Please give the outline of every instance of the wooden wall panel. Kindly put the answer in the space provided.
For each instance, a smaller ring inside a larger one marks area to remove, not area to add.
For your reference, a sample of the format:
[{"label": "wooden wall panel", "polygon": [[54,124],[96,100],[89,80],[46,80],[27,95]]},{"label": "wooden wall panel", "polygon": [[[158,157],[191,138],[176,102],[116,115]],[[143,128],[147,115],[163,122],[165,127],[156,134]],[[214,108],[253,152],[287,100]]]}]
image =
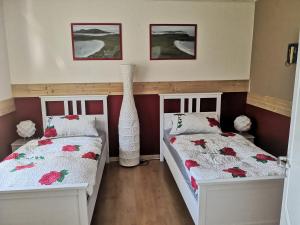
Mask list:
[{"label": "wooden wall panel", "polygon": [[247,99],[247,104],[261,108],[276,113],[289,117],[291,116],[292,102],[278,98],[267,96],[263,96],[250,93],[249,92]]},{"label": "wooden wall panel", "polygon": [[15,111],[16,107],[15,109],[15,102],[13,98],[9,98],[11,99],[8,99],[0,101],[0,116],[3,116],[10,113]]},{"label": "wooden wall panel", "polygon": [[[134,83],[134,94],[148,94],[171,93],[182,93],[205,92],[248,92],[249,86],[249,80],[230,80],[228,81],[194,81],[172,82],[138,82]],[[87,83],[85,84],[82,83],[78,84],[18,84],[12,85],[13,93],[14,97],[36,97],[46,95],[84,95],[101,94],[118,95],[122,94],[122,83],[97,83],[93,84]]]}]

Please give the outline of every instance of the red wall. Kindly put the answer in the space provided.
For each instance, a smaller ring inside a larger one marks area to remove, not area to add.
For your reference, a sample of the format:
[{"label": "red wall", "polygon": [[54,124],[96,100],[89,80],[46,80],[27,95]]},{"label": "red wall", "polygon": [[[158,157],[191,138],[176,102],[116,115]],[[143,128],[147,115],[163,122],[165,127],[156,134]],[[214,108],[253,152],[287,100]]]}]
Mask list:
[{"label": "red wall", "polygon": [[[253,127],[251,131],[255,136],[256,144],[271,153],[277,156],[286,154],[288,142],[290,118],[259,108],[250,105],[246,105],[246,93],[224,93],[222,97],[222,111],[221,124],[224,131],[233,131],[233,121],[237,115],[245,114],[251,118],[253,122]],[[145,155],[150,154],[159,154],[159,95],[138,95],[134,97],[140,121],[141,133],[141,154]],[[42,136],[42,120],[40,102],[39,98],[16,98],[16,106],[17,110],[15,114],[17,122],[28,119],[32,120],[36,123],[38,130],[37,135]],[[122,96],[109,96],[108,101],[109,125],[110,147],[111,156],[118,156],[118,121],[120,109],[122,101]],[[0,118],[0,146],[1,148],[0,157],[2,157],[10,151],[9,144],[16,139],[15,126],[16,122],[13,113]],[[213,102],[208,101],[204,104],[200,104],[208,110],[213,106]],[[177,106],[170,104],[166,110],[176,110]]]},{"label": "red wall", "polygon": [[253,125],[252,132],[255,137],[255,143],[262,148],[267,151],[276,156],[282,156],[286,155],[288,146],[289,131],[290,123],[290,118],[279,114],[275,113],[247,104],[246,109],[246,114],[252,119]]},{"label": "red wall", "polygon": [[[145,155],[154,154],[159,154],[159,95],[136,95],[135,100],[140,122],[141,146],[141,154]],[[244,113],[246,104],[246,93],[224,93],[222,97],[222,115],[221,122],[223,130],[232,130],[233,128],[232,123],[235,117]],[[17,117],[17,121],[29,119],[36,123],[38,130],[37,135],[42,136],[42,116],[39,98],[16,98]],[[109,125],[110,153],[111,156],[118,156],[118,121],[122,100],[122,96],[108,96],[108,103]],[[206,104],[201,104],[205,109],[209,110],[210,107],[213,106],[213,102],[208,101]],[[56,106],[56,109],[52,112],[54,113],[58,111],[59,106]]]},{"label": "red wall", "polygon": [[0,118],[0,161],[6,156],[10,154],[11,152],[11,143],[15,141],[18,138],[16,132],[16,116],[14,112],[1,117]]}]

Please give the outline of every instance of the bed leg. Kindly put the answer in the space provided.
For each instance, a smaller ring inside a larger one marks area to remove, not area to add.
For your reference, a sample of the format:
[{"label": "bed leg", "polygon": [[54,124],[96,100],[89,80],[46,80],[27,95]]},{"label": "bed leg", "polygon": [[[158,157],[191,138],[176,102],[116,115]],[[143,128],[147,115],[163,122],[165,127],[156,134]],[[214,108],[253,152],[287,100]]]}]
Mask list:
[{"label": "bed leg", "polygon": [[164,156],[162,147],[161,146],[160,153],[160,161],[163,162],[164,162]]}]

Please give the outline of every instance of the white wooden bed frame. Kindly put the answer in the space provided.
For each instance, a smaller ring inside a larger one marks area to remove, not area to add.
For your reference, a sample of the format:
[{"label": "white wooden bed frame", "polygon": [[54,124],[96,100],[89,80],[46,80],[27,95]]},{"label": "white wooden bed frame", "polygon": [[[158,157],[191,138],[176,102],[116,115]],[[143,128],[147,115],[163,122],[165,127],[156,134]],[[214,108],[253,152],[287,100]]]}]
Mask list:
[{"label": "white wooden bed frame", "polygon": [[221,113],[221,97],[222,93],[197,93],[193,94],[160,94],[160,157],[162,162],[165,159],[177,184],[182,196],[193,219],[195,225],[278,225],[280,220],[280,216],[283,185],[283,177],[276,176],[253,178],[237,178],[201,181],[197,181],[199,188],[199,193],[196,199],[168,148],[163,139],[164,134],[164,130],[170,128],[170,116],[174,113],[164,113],[165,100],[170,99],[180,99],[180,113],[185,113],[185,99],[188,99],[188,113],[192,112],[193,99],[196,99],[196,112],[200,112],[201,99],[206,98],[212,98],[216,99],[216,110],[211,113],[216,113],[219,118]]},{"label": "white wooden bed frame", "polygon": [[[7,225],[90,225],[100,184],[105,164],[109,162],[109,149],[108,128],[107,105],[107,95],[100,95],[98,96],[53,96],[41,97],[42,114],[44,128],[48,117],[46,106],[47,102],[60,101],[64,102],[65,115],[69,115],[69,111],[68,102],[72,101],[73,109],[73,114],[77,114],[77,101],[81,106],[81,115],[95,117],[98,128],[105,132],[106,136],[105,144],[102,147],[102,151],[98,166],[96,177],[96,183],[93,190],[93,194],[88,197],[87,192],[87,183],[68,185],[64,185],[53,187],[23,187],[0,190],[0,224]],[[101,101],[103,104],[103,114],[99,115],[86,115],[85,104],[88,101]]]}]

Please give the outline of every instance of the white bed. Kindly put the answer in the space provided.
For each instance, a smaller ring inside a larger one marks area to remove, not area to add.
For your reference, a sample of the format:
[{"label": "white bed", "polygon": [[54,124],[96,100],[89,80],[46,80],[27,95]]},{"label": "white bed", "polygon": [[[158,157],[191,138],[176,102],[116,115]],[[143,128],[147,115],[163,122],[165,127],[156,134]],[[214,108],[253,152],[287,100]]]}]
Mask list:
[{"label": "white bed", "polygon": [[[81,108],[81,115],[83,116],[96,118],[96,125],[100,132],[104,132],[105,139],[102,143],[101,152],[97,165],[96,179],[90,197],[87,193],[88,183],[68,184],[54,186],[24,187],[20,187],[0,189],[0,224],[7,225],[65,225],[90,225],[100,184],[105,164],[109,162],[108,128],[107,109],[107,96],[103,95],[99,96],[55,96],[41,97],[42,114],[44,128],[48,118],[47,111],[47,102],[64,102],[64,115],[70,115],[69,104],[71,101],[73,114],[79,114],[76,109]],[[86,115],[86,102],[97,101],[102,102],[103,108],[103,113],[98,115]],[[76,106],[80,103],[80,107]]]},{"label": "white bed", "polygon": [[[209,113],[215,113],[220,119],[221,105],[221,97],[222,93],[197,93],[193,94],[160,94],[160,155],[161,161],[166,161],[176,182],[193,220],[196,225],[279,225],[281,205],[284,176],[251,177],[208,180],[195,180],[199,187],[199,191],[196,197],[180,168],[173,155],[170,149],[164,140],[164,135],[165,131],[171,128],[171,116],[175,113],[185,113],[185,102],[188,101],[188,112],[192,113],[194,108],[196,108],[195,112],[200,113],[201,99],[211,98],[216,99],[216,106],[214,111]],[[180,112],[164,113],[165,101],[169,99],[178,99],[180,103]]]}]

